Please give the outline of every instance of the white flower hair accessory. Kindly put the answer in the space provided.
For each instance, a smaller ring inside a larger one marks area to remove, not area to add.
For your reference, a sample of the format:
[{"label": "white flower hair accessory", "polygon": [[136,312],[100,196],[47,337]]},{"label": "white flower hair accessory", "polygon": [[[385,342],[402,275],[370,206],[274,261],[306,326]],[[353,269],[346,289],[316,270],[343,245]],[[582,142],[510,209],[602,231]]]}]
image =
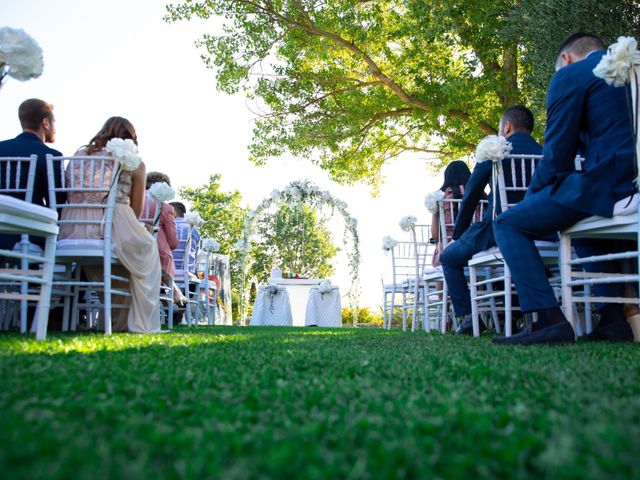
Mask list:
[{"label": "white flower hair accessory", "polygon": [[620,36],[617,41],[609,47],[608,51],[593,70],[594,76],[604,79],[607,84],[617,87],[624,86],[630,79],[631,69],[640,64],[640,52],[637,48],[637,41],[632,37]]},{"label": "white flower hair accessory", "polygon": [[415,216],[406,216],[401,219],[399,223],[400,227],[403,231],[410,231],[415,228],[415,226],[417,219]]},{"label": "white flower hair accessory", "polygon": [[218,252],[220,248],[220,244],[213,238],[206,238],[201,241],[201,243],[202,249],[207,252],[213,253]]},{"label": "white flower hair accessory", "polygon": [[396,247],[398,243],[399,242],[393,239],[393,238],[389,236],[384,236],[386,237],[383,237],[382,249],[386,251],[389,251]]},{"label": "white flower hair accessory", "polygon": [[120,163],[122,169],[126,171],[133,171],[137,169],[141,162],[141,159],[138,153],[138,149],[135,143],[130,139],[113,138],[108,141],[105,147],[105,150]]},{"label": "white flower hair accessory", "polygon": [[493,162],[499,162],[509,155],[513,147],[504,137],[496,135],[489,135],[482,139],[479,143],[476,149],[476,161],[481,162],[486,160],[490,160]]},{"label": "white flower hair accessory", "polygon": [[0,29],[0,82],[5,75],[7,75],[20,81],[26,81],[30,79],[39,77],[42,73],[43,67],[42,49],[34,39],[21,29],[16,29],[9,27],[4,27]]},{"label": "white flower hair accessory", "polygon": [[444,198],[444,192],[440,190],[435,191],[430,193],[425,196],[425,206],[432,215],[438,213],[439,208],[439,204]]},{"label": "white flower hair accessory", "polygon": [[184,217],[186,223],[193,227],[199,227],[203,226],[205,222],[204,221],[200,214],[196,211],[192,211],[187,213],[186,213]]}]

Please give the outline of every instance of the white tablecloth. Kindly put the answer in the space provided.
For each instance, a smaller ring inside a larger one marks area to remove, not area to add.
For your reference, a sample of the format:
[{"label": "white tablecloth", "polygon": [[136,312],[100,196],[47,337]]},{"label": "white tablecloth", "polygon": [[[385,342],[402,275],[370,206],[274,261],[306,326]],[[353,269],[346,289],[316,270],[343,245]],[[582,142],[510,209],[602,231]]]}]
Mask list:
[{"label": "white tablecloth", "polygon": [[338,286],[333,286],[330,292],[320,294],[319,287],[315,286],[310,289],[305,318],[305,325],[310,326],[314,325],[320,327],[341,327],[342,323],[341,300]]},{"label": "white tablecloth", "polygon": [[291,307],[293,326],[305,326],[305,314],[309,296],[309,292],[311,287],[319,285],[322,280],[313,278],[307,279],[295,279],[276,277],[271,277],[268,282],[286,288],[288,293]]},{"label": "white tablecloth", "polygon": [[252,317],[250,323],[251,326],[292,326],[292,316],[288,293],[284,288],[280,287],[279,291],[274,295],[269,293],[266,286],[259,286],[254,305]]}]

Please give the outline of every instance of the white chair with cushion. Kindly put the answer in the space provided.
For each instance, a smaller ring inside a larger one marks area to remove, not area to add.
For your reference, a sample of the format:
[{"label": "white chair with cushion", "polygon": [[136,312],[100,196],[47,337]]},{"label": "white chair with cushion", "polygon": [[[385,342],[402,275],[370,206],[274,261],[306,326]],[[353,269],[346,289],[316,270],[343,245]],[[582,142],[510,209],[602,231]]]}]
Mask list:
[{"label": "white chair with cushion", "polygon": [[[113,304],[112,295],[130,296],[129,289],[113,289],[112,282],[117,281],[128,283],[128,278],[113,274],[112,266],[121,265],[112,248],[112,223],[120,168],[118,162],[111,157],[90,156],[54,157],[47,155],[47,171],[49,183],[49,198],[51,209],[64,208],[72,208],[79,212],[78,219],[60,219],[58,223],[61,230],[66,226],[92,230],[98,238],[71,238],[58,240],[56,250],[56,264],[65,266],[65,272],[60,279],[54,279],[54,286],[70,287],[72,307],[70,320],[68,313],[69,296],[65,297],[65,314],[63,320],[63,330],[67,330],[71,319],[71,330],[75,329],[79,318],[79,310],[83,308],[89,311],[97,307],[91,300],[100,297],[87,293],[93,290],[102,296],[102,317],[105,334],[111,334],[112,329],[111,316],[112,308],[121,308],[125,306]],[[82,280],[81,275],[82,268],[95,267],[102,267],[102,279],[98,281]],[[62,186],[54,186],[54,168],[64,169],[66,163],[68,171],[75,173],[67,176],[61,170]],[[71,200],[77,194],[91,198],[91,202],[75,202]],[[69,198],[64,205],[58,205],[56,197],[64,192]],[[85,300],[81,303],[82,292]]]}]

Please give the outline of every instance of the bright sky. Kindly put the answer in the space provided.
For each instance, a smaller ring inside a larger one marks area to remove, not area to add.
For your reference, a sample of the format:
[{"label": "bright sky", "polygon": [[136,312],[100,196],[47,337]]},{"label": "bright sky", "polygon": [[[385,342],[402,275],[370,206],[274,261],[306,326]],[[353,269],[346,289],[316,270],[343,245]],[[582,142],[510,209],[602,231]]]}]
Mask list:
[{"label": "bright sky", "polygon": [[[43,49],[45,65],[43,75],[37,79],[21,83],[9,77],[0,91],[0,139],[11,138],[21,132],[17,116],[18,105],[26,98],[38,97],[55,105],[57,136],[54,148],[69,156],[89,141],[108,117],[116,115],[128,118],[136,126],[142,155],[148,169],[169,174],[174,187],[203,185],[213,173],[221,173],[224,190],[239,190],[247,206],[254,207],[275,188],[282,188],[292,180],[308,179],[348,203],[350,212],[357,218],[361,245],[361,305],[376,306],[381,304],[381,277],[390,282],[390,258],[381,251],[382,237],[387,234],[399,240],[408,239],[397,223],[404,215],[415,215],[420,223],[429,223],[430,215],[424,206],[424,195],[440,187],[442,176],[431,178],[424,158],[413,156],[402,157],[384,168],[385,182],[378,197],[372,198],[367,186],[343,187],[330,180],[320,168],[295,158],[277,159],[259,168],[247,160],[253,116],[243,95],[229,96],[216,91],[214,72],[205,68],[194,42],[205,32],[216,33],[217,20],[170,24],[163,22],[165,0],[5,0],[0,3],[0,25],[23,29],[37,41]],[[345,294],[349,286],[345,256],[336,258],[336,273],[332,280]],[[341,245],[342,233],[338,232],[334,240]]]}]

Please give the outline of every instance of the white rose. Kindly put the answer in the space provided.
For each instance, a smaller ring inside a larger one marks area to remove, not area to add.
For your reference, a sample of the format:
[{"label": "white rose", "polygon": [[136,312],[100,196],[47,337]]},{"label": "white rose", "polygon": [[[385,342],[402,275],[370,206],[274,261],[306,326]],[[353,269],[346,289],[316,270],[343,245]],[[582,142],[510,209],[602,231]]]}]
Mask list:
[{"label": "white rose", "polygon": [[444,194],[441,190],[437,190],[426,195],[425,200],[425,205],[428,211],[432,214],[436,214],[439,209],[439,204],[444,198]]},{"label": "white rose", "polygon": [[175,196],[175,190],[165,182],[156,182],[150,186],[149,191],[150,197],[159,202],[166,202],[172,200]]},{"label": "white rose", "polygon": [[415,226],[417,219],[415,216],[405,216],[400,220],[399,224],[400,226],[403,231],[409,231],[416,227]]},{"label": "white rose", "polygon": [[0,66],[5,63],[9,68],[7,74],[12,77],[20,81],[25,81],[30,79],[39,77],[42,73],[43,65],[42,50],[34,39],[21,29],[15,29],[8,27],[4,27],[0,29]]},{"label": "white rose", "polygon": [[489,135],[482,139],[478,145],[476,151],[476,161],[479,162],[489,160],[496,162],[503,160],[512,150],[512,146],[504,137],[495,135]]}]

